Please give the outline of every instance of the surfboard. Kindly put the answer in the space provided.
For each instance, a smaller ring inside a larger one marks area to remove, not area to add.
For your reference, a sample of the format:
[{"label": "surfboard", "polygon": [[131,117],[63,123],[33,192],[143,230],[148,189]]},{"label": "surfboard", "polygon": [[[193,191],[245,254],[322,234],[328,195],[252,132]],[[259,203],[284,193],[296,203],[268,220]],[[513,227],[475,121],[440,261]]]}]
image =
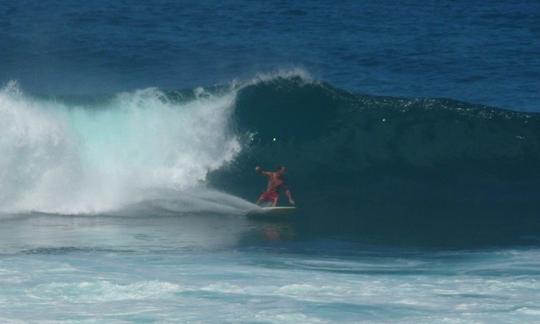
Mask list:
[{"label": "surfboard", "polygon": [[292,214],[296,211],[296,207],[292,206],[283,206],[281,207],[261,207],[254,209],[248,211],[246,215],[246,216],[251,217],[278,217],[287,216]]}]

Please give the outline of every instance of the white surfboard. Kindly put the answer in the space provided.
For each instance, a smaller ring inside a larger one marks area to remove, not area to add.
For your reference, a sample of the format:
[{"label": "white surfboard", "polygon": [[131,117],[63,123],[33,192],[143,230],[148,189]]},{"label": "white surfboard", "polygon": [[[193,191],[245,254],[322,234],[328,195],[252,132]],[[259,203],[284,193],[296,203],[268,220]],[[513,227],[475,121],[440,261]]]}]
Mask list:
[{"label": "white surfboard", "polygon": [[286,216],[293,214],[296,210],[296,207],[292,206],[283,206],[281,207],[261,207],[254,209],[248,211],[246,215],[252,217],[262,216],[263,217]]}]

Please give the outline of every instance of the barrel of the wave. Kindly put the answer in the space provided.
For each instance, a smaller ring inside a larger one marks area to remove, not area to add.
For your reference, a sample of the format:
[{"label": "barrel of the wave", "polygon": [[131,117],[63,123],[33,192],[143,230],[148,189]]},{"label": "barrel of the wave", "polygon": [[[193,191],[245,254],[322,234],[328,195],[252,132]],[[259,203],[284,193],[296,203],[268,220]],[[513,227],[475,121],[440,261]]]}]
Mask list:
[{"label": "barrel of the wave", "polygon": [[[246,149],[238,154],[233,166],[216,170],[209,179],[213,186],[249,200],[261,185],[250,171],[256,164],[272,165],[283,163],[290,168],[295,198],[302,202],[301,217],[293,217],[299,233],[347,236],[361,241],[368,237],[387,242],[410,242],[425,244],[473,244],[499,242],[501,237],[514,242],[538,233],[538,180],[540,176],[540,114],[517,112],[447,99],[375,97],[350,93],[326,84],[307,83],[289,79],[281,79],[248,86],[239,91],[232,117],[239,134],[246,134]],[[515,206],[520,206],[518,217]]]}]

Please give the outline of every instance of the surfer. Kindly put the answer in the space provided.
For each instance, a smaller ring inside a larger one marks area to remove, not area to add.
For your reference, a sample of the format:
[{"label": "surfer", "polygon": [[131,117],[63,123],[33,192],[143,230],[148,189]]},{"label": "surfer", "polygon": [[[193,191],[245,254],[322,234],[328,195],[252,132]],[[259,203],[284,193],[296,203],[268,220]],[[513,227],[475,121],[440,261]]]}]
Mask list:
[{"label": "surfer", "polygon": [[263,171],[260,166],[255,167],[255,171],[267,177],[268,177],[268,183],[266,191],[261,194],[256,203],[258,205],[263,202],[267,201],[271,202],[273,207],[276,207],[279,197],[279,191],[283,189],[291,205],[295,205],[295,203],[288,188],[285,183],[284,176],[286,168],[282,166],[278,167],[276,172]]}]

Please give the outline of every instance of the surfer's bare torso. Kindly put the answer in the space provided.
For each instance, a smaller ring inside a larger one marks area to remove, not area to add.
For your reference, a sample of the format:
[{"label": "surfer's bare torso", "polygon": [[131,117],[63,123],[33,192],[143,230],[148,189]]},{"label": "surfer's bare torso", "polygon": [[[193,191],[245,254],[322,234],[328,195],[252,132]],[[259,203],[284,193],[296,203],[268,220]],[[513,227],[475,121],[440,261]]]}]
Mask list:
[{"label": "surfer's bare torso", "polygon": [[279,198],[279,192],[284,191],[291,205],[294,205],[295,203],[288,188],[285,183],[284,179],[284,175],[286,171],[285,167],[279,167],[277,171],[275,172],[262,171],[262,170],[258,165],[255,170],[268,178],[268,182],[266,191],[260,196],[256,203],[260,204],[263,202],[271,202],[272,206],[276,206]]}]

